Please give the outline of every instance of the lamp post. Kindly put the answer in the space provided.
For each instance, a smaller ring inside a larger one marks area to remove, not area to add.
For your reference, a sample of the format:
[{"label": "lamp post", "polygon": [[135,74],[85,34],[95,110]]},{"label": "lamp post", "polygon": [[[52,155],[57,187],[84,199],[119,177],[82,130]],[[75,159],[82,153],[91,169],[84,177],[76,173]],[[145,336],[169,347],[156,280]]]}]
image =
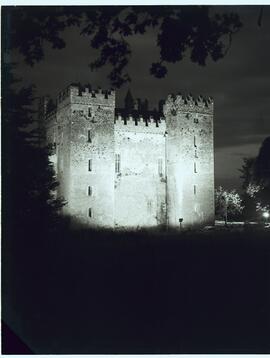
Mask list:
[{"label": "lamp post", "polygon": [[183,218],[179,218],[180,230],[181,232],[182,230],[182,226]]},{"label": "lamp post", "polygon": [[269,212],[266,211],[262,213],[262,215],[265,221],[265,223],[266,225],[270,216]]}]

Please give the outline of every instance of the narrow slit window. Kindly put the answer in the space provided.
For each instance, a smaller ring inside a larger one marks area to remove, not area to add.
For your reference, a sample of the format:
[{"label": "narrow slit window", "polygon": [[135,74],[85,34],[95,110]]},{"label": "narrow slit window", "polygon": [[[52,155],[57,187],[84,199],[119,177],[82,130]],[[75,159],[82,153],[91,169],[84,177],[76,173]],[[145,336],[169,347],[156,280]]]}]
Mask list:
[{"label": "narrow slit window", "polygon": [[91,217],[92,217],[93,212],[92,214],[92,208],[89,208],[88,211],[88,216]]},{"label": "narrow slit window", "polygon": [[196,136],[194,136],[194,147],[197,147],[196,140]]},{"label": "narrow slit window", "polygon": [[90,107],[88,109],[88,117],[92,117],[92,111]]},{"label": "narrow slit window", "polygon": [[91,143],[92,141],[91,135],[91,131],[89,129],[88,132],[88,142]]},{"label": "narrow slit window", "polygon": [[116,154],[115,157],[115,171],[116,173],[120,173],[120,154]]},{"label": "narrow slit window", "polygon": [[196,150],[195,148],[195,158],[198,158],[197,148]]},{"label": "narrow slit window", "polygon": [[89,159],[88,162],[88,171],[92,171],[92,159]]},{"label": "narrow slit window", "polygon": [[162,158],[159,158],[158,161],[158,172],[159,176],[162,176],[163,174],[163,164],[162,166],[163,162],[162,164]]},{"label": "narrow slit window", "polygon": [[92,191],[93,193],[92,188],[91,186],[88,186],[88,196],[92,196]]},{"label": "narrow slit window", "polygon": [[197,169],[196,162],[194,162],[194,173],[197,173]]},{"label": "narrow slit window", "polygon": [[195,184],[194,186],[194,194],[195,196],[197,192],[197,188]]}]

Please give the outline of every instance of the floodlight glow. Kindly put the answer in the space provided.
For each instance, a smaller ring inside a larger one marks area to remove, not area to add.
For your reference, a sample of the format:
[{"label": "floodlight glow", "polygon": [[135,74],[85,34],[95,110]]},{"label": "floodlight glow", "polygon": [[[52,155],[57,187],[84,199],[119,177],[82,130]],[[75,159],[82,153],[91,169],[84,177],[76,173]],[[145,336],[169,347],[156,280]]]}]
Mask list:
[{"label": "floodlight glow", "polygon": [[[48,144],[55,143],[51,158],[59,184],[57,195],[63,196],[66,204],[62,213],[70,216],[75,225],[81,223],[87,227],[94,227],[118,229],[163,228],[171,227],[179,230],[199,226],[212,225],[214,221],[214,179],[213,142],[213,102],[211,98],[195,98],[191,96],[169,95],[164,103],[162,115],[152,118],[151,111],[145,110],[145,116],[130,115],[129,98],[120,114],[115,115],[115,92],[90,91],[88,86],[84,88],[72,84],[59,94],[57,110],[49,115],[40,112]],[[40,108],[46,108],[47,99],[40,101]],[[69,128],[67,133],[65,128]]]},{"label": "floodlight glow", "polygon": [[269,212],[263,212],[263,214],[262,214],[265,219],[268,219],[270,215]]}]

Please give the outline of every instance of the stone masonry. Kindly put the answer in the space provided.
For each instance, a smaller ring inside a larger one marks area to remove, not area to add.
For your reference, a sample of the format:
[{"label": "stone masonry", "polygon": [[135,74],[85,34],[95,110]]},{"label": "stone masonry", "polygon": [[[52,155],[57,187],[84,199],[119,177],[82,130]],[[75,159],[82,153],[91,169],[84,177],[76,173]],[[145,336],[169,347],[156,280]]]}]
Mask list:
[{"label": "stone masonry", "polygon": [[51,160],[54,164],[57,177],[60,184],[57,191],[57,195],[64,198],[67,203],[63,208],[63,214],[70,216],[73,222],[92,227],[122,229],[155,228],[181,228],[190,228],[214,223],[214,162],[213,139],[213,99],[195,98],[191,96],[169,95],[166,101],[162,101],[161,111],[141,110],[135,103],[123,109],[115,109],[115,91],[93,91],[88,87],[82,88],[77,85],[70,85],[58,95],[55,109],[49,110],[46,98],[41,101],[40,115],[46,135],[46,141],[55,147]]}]

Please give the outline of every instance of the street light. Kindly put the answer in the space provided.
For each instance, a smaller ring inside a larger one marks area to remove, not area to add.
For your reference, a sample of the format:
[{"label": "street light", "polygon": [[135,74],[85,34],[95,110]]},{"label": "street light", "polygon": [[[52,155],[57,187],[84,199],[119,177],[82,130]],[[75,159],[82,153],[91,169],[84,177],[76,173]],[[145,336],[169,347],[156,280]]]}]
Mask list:
[{"label": "street light", "polygon": [[267,226],[268,226],[268,221],[270,214],[268,211],[266,211],[262,213],[262,215],[264,219],[264,225]]},{"label": "street light", "polygon": [[269,212],[263,212],[262,216],[267,220],[268,219],[270,215]]}]

